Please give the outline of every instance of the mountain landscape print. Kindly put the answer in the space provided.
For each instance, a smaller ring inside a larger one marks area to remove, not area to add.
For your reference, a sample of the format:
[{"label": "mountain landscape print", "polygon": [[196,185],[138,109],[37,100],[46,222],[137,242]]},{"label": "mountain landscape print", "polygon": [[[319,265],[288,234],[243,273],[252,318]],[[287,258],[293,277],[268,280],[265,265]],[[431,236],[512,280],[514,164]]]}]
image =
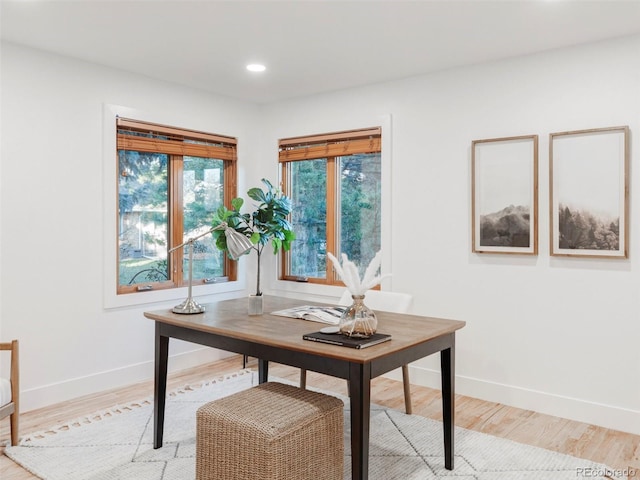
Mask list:
[{"label": "mountain landscape print", "polygon": [[496,212],[480,216],[480,245],[494,247],[530,247],[531,232],[530,217],[530,210],[528,206],[517,205],[519,206],[510,205]]},{"label": "mountain landscape print", "polygon": [[537,151],[538,139],[537,135],[521,136],[472,141],[472,251],[476,253],[537,255],[538,231],[537,211],[538,207],[537,167],[538,163]]}]

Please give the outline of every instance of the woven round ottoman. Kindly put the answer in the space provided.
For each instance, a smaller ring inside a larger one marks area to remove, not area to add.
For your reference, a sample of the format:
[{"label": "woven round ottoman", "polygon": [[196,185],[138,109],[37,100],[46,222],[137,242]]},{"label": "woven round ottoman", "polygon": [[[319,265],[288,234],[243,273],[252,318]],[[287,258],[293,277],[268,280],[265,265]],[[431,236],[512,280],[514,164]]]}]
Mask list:
[{"label": "woven round ottoman", "polygon": [[343,402],[335,397],[279,383],[269,382],[214,401],[200,407],[197,413],[196,461],[196,480],[343,480],[344,449],[343,432]]}]

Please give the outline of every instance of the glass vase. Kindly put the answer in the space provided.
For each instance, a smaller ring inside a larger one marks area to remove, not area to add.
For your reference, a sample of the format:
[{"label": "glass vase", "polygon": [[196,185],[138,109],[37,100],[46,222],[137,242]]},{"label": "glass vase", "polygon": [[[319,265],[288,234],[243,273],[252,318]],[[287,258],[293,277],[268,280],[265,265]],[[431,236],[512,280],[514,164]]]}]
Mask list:
[{"label": "glass vase", "polygon": [[351,337],[358,338],[368,338],[376,332],[377,326],[377,319],[375,313],[364,304],[365,295],[352,295],[353,303],[341,316],[339,326],[341,334]]}]

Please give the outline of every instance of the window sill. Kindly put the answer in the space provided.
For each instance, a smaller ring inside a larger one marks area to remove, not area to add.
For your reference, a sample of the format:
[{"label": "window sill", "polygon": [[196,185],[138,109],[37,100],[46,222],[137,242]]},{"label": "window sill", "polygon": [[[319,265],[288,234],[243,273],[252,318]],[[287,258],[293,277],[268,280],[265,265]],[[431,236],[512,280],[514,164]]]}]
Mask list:
[{"label": "window sill", "polygon": [[[153,290],[124,294],[105,294],[104,303],[104,309],[112,309],[172,301],[179,303],[188,296],[187,287],[182,288],[166,289],[153,291]],[[205,297],[221,294],[240,291],[244,290],[243,282],[233,281],[214,284],[200,285],[192,287],[192,296],[200,303],[207,301]]]}]

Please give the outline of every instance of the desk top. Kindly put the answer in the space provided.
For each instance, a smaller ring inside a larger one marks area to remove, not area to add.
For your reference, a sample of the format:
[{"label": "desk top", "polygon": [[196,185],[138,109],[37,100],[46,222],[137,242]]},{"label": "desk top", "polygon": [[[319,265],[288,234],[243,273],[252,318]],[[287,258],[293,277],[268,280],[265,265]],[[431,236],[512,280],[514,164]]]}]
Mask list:
[{"label": "desk top", "polygon": [[378,332],[393,335],[390,341],[363,349],[355,349],[303,340],[301,335],[317,331],[327,325],[311,321],[272,315],[269,312],[297,306],[318,304],[313,302],[280,297],[264,296],[263,309],[265,313],[257,316],[248,316],[248,301],[246,297],[207,304],[205,313],[188,315],[174,313],[170,310],[144,312],[145,317],[158,322],[237,339],[249,341],[277,347],[361,363],[365,363],[453,332],[464,327],[467,322],[421,316],[375,311],[378,321]]}]

